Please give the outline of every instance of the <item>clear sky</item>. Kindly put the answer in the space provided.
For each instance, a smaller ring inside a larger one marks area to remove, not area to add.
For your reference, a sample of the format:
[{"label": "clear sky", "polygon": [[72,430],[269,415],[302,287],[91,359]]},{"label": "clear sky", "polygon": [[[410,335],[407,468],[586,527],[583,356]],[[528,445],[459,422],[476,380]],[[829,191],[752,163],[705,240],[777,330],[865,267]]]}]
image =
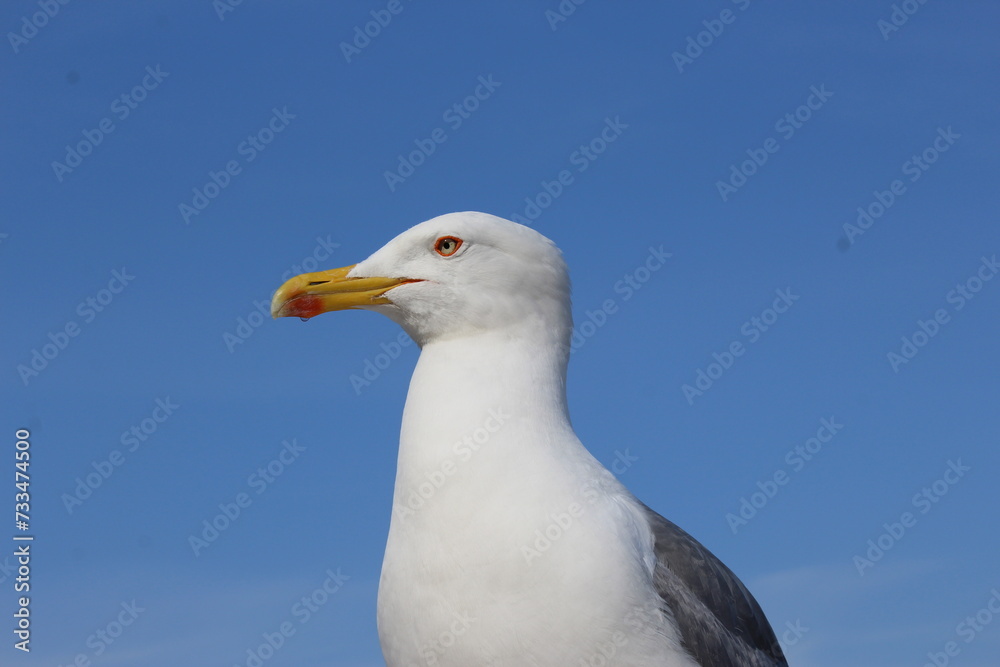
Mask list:
[{"label": "clear sky", "polygon": [[[891,667],[931,663],[987,667],[1000,655],[1000,506],[997,502],[1000,255],[997,209],[998,7],[994,2],[767,2],[742,0],[687,3],[536,0],[516,3],[160,1],[106,3],[10,0],[0,8],[4,131],[0,239],[2,294],[0,497],[10,522],[0,529],[3,665],[210,665],[369,666],[382,664],[375,624],[375,596],[390,511],[399,418],[417,351],[388,319],[360,311],[273,322],[259,311],[288,274],[355,263],[413,224],[446,212],[475,209],[528,221],[562,247],[571,269],[578,336],[568,375],[571,413],[581,439],[638,497],[703,541],[745,581],[763,605],[793,665]],[[30,430],[31,655],[13,648],[15,432]]]}]

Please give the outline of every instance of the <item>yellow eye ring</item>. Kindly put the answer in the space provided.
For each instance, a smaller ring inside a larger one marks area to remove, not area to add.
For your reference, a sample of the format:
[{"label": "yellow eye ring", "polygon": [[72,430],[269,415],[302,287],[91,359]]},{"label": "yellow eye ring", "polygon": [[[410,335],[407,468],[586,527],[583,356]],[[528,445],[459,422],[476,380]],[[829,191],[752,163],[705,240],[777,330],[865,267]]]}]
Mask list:
[{"label": "yellow eye ring", "polygon": [[453,236],[445,236],[437,239],[434,246],[434,250],[443,257],[449,257],[455,254],[463,244],[463,240]]}]

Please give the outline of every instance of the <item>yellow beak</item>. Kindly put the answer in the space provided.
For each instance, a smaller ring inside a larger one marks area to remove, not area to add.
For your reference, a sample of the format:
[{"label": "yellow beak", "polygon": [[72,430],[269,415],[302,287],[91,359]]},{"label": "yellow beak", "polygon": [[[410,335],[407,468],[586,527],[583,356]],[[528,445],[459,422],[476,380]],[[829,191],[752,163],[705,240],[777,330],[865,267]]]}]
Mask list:
[{"label": "yellow beak", "polygon": [[404,278],[371,277],[365,278],[348,278],[347,274],[355,265],[320,272],[302,274],[286,281],[274,294],[271,305],[272,318],[293,316],[303,318],[310,318],[325,312],[392,303],[382,294],[399,285],[421,281]]}]

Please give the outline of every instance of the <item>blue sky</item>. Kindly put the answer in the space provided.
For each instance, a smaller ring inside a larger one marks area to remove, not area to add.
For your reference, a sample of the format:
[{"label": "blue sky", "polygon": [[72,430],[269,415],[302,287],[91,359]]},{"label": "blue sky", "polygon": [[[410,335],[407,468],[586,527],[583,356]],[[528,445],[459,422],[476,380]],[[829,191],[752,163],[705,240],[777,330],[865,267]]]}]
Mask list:
[{"label": "blue sky", "polygon": [[[994,3],[782,2],[617,3],[536,1],[518,3],[248,2],[222,9],[208,0],[99,3],[13,1],[2,5],[5,151],[0,259],[3,284],[1,460],[12,478],[17,428],[31,432],[32,653],[16,651],[9,631],[0,652],[4,665],[69,665],[81,655],[95,665],[246,665],[267,637],[291,629],[266,665],[380,665],[374,601],[390,510],[399,417],[417,352],[387,319],[362,311],[327,315],[307,323],[263,318],[258,308],[289,273],[354,264],[413,223],[459,209],[522,217],[560,245],[571,268],[579,340],[568,375],[572,416],[580,437],[642,500],[692,533],[735,570],[760,600],[795,666],[921,665],[951,649],[950,664],[986,667],[1000,652],[1000,572],[997,568],[998,306],[996,198],[998,9]],[[0,551],[0,607],[14,613],[13,540]],[[210,542],[205,521],[225,527]]]}]

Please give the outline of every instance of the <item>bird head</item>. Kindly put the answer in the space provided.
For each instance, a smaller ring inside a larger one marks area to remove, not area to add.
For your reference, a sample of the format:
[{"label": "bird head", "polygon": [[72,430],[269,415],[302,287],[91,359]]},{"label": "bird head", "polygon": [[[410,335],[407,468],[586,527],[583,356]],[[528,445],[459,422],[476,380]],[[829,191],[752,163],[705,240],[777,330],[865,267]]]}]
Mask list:
[{"label": "bird head", "polygon": [[401,325],[420,346],[436,340],[525,327],[534,328],[567,342],[572,329],[569,280],[565,262],[554,243],[531,228],[484,213],[464,212],[440,216],[419,224],[398,235],[365,260],[351,266],[295,276],[279,288],[272,299],[272,316],[310,318],[331,310],[362,309],[383,313]]}]

